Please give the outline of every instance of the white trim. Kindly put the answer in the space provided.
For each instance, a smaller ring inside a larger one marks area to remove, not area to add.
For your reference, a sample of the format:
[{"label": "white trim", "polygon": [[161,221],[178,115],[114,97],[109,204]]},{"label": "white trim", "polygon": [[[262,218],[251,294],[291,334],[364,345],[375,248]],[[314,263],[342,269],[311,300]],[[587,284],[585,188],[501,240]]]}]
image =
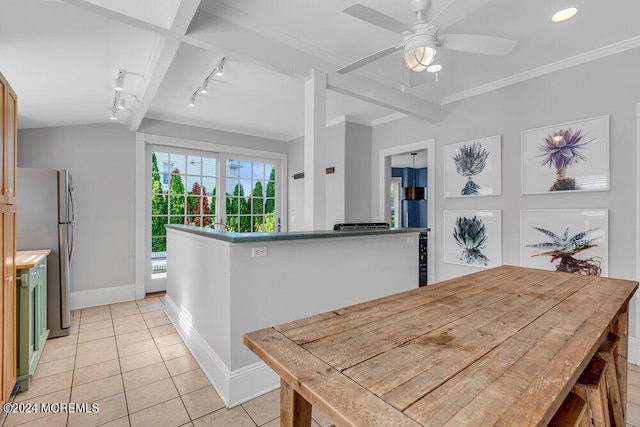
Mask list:
[{"label": "white trim", "polygon": [[217,353],[207,344],[198,331],[192,328],[188,330],[180,320],[180,313],[178,308],[168,295],[165,298],[165,312],[211,383],[227,408],[234,407],[279,387],[280,383],[280,377],[268,367],[265,363],[260,361],[233,371],[228,368]]},{"label": "white trim", "polygon": [[396,113],[389,114],[389,115],[378,118],[371,121],[371,126],[373,127],[386,123],[406,117],[407,117],[407,114],[398,112],[394,112]]},{"label": "white trim", "polygon": [[579,65],[608,56],[626,51],[640,46],[640,35],[632,38],[625,40],[565,59],[530,70],[502,79],[464,91],[449,96],[443,97],[441,105],[445,105],[502,88],[514,84]]},{"label": "white trim", "polygon": [[435,169],[436,165],[435,158],[436,154],[435,145],[435,138],[380,150],[378,154],[379,158],[379,184],[378,189],[379,197],[378,216],[373,219],[383,222],[390,222],[390,207],[388,201],[390,197],[390,190],[391,174],[385,173],[387,167],[391,168],[391,161],[390,159],[392,155],[408,153],[415,151],[427,150],[427,175],[428,227],[432,229],[428,236],[427,243],[428,260],[427,263],[427,284],[435,283],[435,260],[436,236],[434,231],[436,218],[435,211],[435,203],[436,197],[435,188]]},{"label": "white trim", "polygon": [[147,188],[146,173],[147,169],[145,137],[143,133],[136,133],[135,160],[135,168],[134,172],[135,184],[134,192],[135,196],[134,207],[134,256],[135,264],[134,268],[135,286],[135,299],[141,299],[145,297],[146,279],[150,262],[150,254],[146,252],[147,242],[150,238],[150,230],[147,230],[146,223],[146,216],[150,214],[149,210],[150,208],[146,188]]},{"label": "white trim", "polygon": [[136,300],[136,286],[132,284],[133,285],[128,285],[91,290],[71,292],[71,309],[77,309],[91,307],[122,302]]}]

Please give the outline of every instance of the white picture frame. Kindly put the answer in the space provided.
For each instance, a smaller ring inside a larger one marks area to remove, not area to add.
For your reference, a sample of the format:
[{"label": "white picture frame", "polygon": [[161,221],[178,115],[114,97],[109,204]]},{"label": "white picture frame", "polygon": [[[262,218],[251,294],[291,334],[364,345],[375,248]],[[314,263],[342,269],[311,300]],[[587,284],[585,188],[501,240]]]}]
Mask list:
[{"label": "white picture frame", "polygon": [[[502,265],[501,210],[448,210],[444,212],[444,227],[445,231],[444,244],[444,263],[461,265],[480,268],[492,268]],[[484,240],[480,246],[476,248],[479,251],[473,251],[473,245],[461,245],[455,235],[458,228],[457,225],[458,218],[469,221],[479,220],[484,228]]]},{"label": "white picture frame", "polygon": [[[501,195],[501,135],[486,137],[444,146],[444,198],[495,196]],[[467,151],[475,144],[480,147],[475,153],[485,151],[486,157],[482,163],[481,172],[471,175],[475,171],[470,167],[463,167],[461,156],[465,147]],[[465,169],[470,175],[464,175]],[[461,159],[456,163],[456,158]]]},{"label": "white picture frame", "polygon": [[[521,210],[520,262],[522,266],[553,271],[561,271],[591,275],[608,276],[608,254],[609,250],[608,209],[558,209],[546,210],[536,209],[534,210]],[[587,248],[576,252],[577,247],[570,244],[571,238],[584,232],[588,233],[578,240]],[[559,252],[572,253],[566,257],[557,257]],[[544,247],[531,247],[545,243],[550,246]],[[558,245],[552,246],[558,240]],[[563,241],[567,242],[561,247]]]},{"label": "white picture frame", "polygon": [[609,115],[596,117],[557,124],[521,132],[521,166],[522,170],[521,183],[521,194],[558,194],[570,192],[601,191],[608,191],[610,187]]}]

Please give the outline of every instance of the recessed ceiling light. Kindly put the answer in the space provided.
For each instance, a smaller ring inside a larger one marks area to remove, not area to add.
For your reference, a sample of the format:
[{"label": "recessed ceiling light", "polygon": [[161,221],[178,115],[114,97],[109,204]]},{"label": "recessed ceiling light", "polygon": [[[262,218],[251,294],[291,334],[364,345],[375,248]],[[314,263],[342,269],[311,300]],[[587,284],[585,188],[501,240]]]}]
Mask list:
[{"label": "recessed ceiling light", "polygon": [[436,73],[442,70],[443,68],[443,66],[438,64],[435,64],[428,67],[427,67],[426,71],[430,73]]},{"label": "recessed ceiling light", "polygon": [[552,23],[553,22],[563,22],[571,18],[577,14],[578,10],[578,9],[574,7],[570,7],[559,11],[554,14],[551,18]]}]

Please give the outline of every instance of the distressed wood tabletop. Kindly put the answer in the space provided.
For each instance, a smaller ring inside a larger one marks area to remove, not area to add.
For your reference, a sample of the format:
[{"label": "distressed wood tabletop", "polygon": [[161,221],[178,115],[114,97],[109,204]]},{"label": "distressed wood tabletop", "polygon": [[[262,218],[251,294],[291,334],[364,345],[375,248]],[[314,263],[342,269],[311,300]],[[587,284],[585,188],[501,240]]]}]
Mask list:
[{"label": "distressed wood tabletop", "polygon": [[627,321],[628,303],[639,283],[632,281],[576,275],[509,266],[504,266],[246,334],[243,342],[281,377],[281,425],[310,426],[311,405],[316,406],[336,425],[377,426],[547,425],[608,332],[616,333],[622,339],[616,355],[622,393],[626,392]]}]

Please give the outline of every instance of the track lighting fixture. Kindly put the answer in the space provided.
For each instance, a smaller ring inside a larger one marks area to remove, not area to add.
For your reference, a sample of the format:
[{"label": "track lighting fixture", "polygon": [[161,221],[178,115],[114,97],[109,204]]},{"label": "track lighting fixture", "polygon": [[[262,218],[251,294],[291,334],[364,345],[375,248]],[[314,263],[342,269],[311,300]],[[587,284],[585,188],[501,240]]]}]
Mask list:
[{"label": "track lighting fixture", "polygon": [[194,107],[196,98],[199,93],[205,94],[208,93],[208,85],[213,76],[223,76],[223,70],[224,64],[228,61],[229,57],[223,57],[216,65],[203,81],[203,82],[194,92],[190,98],[189,105],[190,107]]},{"label": "track lighting fixture", "polygon": [[118,103],[117,108],[121,110],[125,110],[126,108],[125,100],[123,99],[119,99]]},{"label": "track lighting fixture", "polygon": [[117,120],[117,109],[115,108],[111,108],[111,113],[110,120],[114,120],[113,121]]},{"label": "track lighting fixture", "polygon": [[223,76],[224,73],[223,70],[225,59],[224,57],[220,62],[216,68],[215,73],[216,76]]},{"label": "track lighting fixture", "polygon": [[116,70],[116,75],[114,79],[115,85],[114,89],[118,92],[123,90],[124,79],[125,75],[125,70],[121,69]]}]

